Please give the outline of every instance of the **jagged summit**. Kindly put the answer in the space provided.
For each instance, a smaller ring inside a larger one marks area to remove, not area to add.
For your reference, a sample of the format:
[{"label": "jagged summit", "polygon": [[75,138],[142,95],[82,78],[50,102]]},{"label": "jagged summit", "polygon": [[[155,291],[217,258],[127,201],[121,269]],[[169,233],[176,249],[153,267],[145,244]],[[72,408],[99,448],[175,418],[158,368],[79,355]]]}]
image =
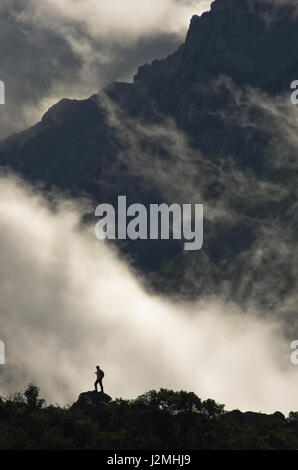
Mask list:
[{"label": "jagged summit", "polygon": [[152,88],[157,88],[156,80],[161,80],[163,85],[171,78],[175,77],[175,83],[181,80],[184,84],[184,88],[190,83],[211,80],[220,75],[225,75],[232,78],[238,84],[255,86],[276,93],[288,86],[288,82],[282,81],[280,66],[286,55],[289,62],[288,66],[294,66],[293,62],[297,52],[297,15],[295,15],[295,5],[286,3],[281,4],[273,0],[217,0],[212,3],[210,11],[204,13],[200,16],[194,15],[191,20],[185,43],[173,54],[166,59],[153,62],[140,67],[135,77],[135,82],[144,84]]}]

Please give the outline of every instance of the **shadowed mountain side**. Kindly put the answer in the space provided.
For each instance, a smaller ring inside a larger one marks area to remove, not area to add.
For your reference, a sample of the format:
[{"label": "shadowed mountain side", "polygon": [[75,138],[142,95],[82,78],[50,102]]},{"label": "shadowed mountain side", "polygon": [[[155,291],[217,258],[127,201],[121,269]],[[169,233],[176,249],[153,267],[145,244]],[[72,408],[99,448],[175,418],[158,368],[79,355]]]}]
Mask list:
[{"label": "shadowed mountain side", "polygon": [[[295,233],[298,222],[296,207],[298,166],[296,160],[298,142],[295,137],[296,108],[290,104],[290,84],[298,75],[298,19],[293,6],[265,0],[215,0],[210,12],[192,18],[186,40],[175,53],[166,58],[140,67],[132,83],[113,83],[101,92],[83,101],[63,100],[49,110],[37,125],[2,142],[0,146],[0,165],[10,168],[31,181],[42,181],[46,188],[55,186],[75,196],[83,194],[91,198],[95,206],[101,202],[116,204],[118,195],[127,195],[127,203],[201,203],[205,204],[204,243],[203,251],[188,253],[183,251],[183,244],[176,241],[136,241],[116,242],[119,247],[146,276],[152,287],[169,293],[193,298],[200,295],[215,294],[246,304],[249,299],[262,309],[278,312],[283,302],[297,291],[298,248]],[[295,319],[294,299],[289,299],[282,313],[285,319]],[[87,214],[95,225],[93,214]]]}]

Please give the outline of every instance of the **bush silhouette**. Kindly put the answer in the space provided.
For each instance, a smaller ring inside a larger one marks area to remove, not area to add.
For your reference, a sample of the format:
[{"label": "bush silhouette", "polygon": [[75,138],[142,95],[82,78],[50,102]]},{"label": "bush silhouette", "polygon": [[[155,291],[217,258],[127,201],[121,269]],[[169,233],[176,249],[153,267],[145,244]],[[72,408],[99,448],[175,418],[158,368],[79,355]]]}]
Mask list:
[{"label": "bush silhouette", "polygon": [[132,400],[117,399],[110,401],[98,401],[87,406],[86,401],[78,400],[72,407],[47,406],[43,399],[39,397],[39,388],[31,383],[24,393],[17,393],[6,399],[0,399],[0,450],[9,449],[42,449],[123,450],[192,450],[206,449],[211,450],[230,449],[269,450],[278,449],[289,450],[298,448],[298,412],[291,412],[287,420],[280,412],[269,415],[249,412],[244,413],[238,410],[230,412],[224,410],[224,406],[210,399],[203,401],[192,392],[166,390],[168,389],[152,390]]}]

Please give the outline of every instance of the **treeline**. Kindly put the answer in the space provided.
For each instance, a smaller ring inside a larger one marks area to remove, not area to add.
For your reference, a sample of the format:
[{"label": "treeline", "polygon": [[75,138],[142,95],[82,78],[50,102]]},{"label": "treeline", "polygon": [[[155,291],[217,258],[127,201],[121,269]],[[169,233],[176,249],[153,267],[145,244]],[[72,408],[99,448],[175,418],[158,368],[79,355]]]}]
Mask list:
[{"label": "treeline", "polygon": [[10,397],[0,399],[0,449],[31,449],[70,450],[74,449],[135,450],[147,449],[152,450],[218,450],[258,449],[263,450],[280,449],[289,450],[298,448],[298,413],[291,412],[288,418],[277,412],[272,415],[248,412],[243,414],[237,410],[226,412],[223,406],[212,400],[201,401],[195,394],[182,391],[178,392],[162,389],[158,391],[151,391],[133,400],[116,399],[109,402],[91,403],[80,407],[79,402],[70,407],[47,405],[43,399],[39,398],[39,388],[31,384],[24,393],[18,393]]}]

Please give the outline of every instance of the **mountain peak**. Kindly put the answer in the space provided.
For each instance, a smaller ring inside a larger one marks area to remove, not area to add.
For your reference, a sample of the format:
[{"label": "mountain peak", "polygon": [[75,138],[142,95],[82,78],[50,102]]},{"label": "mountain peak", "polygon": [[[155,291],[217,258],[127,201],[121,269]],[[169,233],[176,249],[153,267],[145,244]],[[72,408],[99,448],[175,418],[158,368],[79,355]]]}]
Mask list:
[{"label": "mountain peak", "polygon": [[[215,167],[226,167],[228,159],[244,173],[248,170],[258,179],[271,177],[275,170],[272,157],[270,134],[262,130],[267,128],[267,115],[260,108],[257,115],[265,121],[260,129],[254,125],[255,109],[248,101],[243,110],[243,103],[237,99],[238,91],[244,94],[247,86],[263,91],[268,97],[290,91],[290,82],[298,76],[297,54],[298,34],[298,19],[293,13],[293,5],[278,5],[267,0],[216,0],[208,13],[193,16],[185,43],[173,54],[164,59],[140,67],[133,84],[115,83],[105,89],[105,94],[121,109],[116,124],[107,118],[105,103],[99,94],[96,100],[63,100],[46,114],[40,125],[0,145],[0,164],[8,166],[31,180],[46,180],[47,184],[62,188],[76,195],[82,193],[97,201],[114,202],[121,193],[127,195],[129,201],[159,201],[168,196],[163,183],[157,186],[151,167],[161,168],[159,162],[169,160],[169,167],[176,179],[175,169],[179,162],[180,148],[169,149],[172,145],[172,128],[163,125],[171,143],[168,148],[159,134],[152,138],[152,126],[145,132],[146,125],[172,122],[187,138],[186,156],[191,154],[191,165],[197,172],[195,179],[205,200],[219,201],[222,196],[228,199],[229,181],[234,181],[231,168],[231,176],[219,179],[222,170]],[[197,265],[206,266],[206,273],[210,273],[209,264],[217,277],[226,285],[226,265],[217,261],[233,258],[236,269],[230,272],[231,293],[239,290],[238,296],[245,297],[238,285],[238,268],[245,259],[243,255],[256,240],[260,214],[265,218],[275,215],[289,203],[285,200],[267,207],[267,199],[256,201],[256,216],[252,217],[252,209],[243,208],[242,196],[236,197],[238,189],[235,182],[235,190],[230,189],[238,216],[234,218],[235,226],[226,225],[220,233],[217,225],[208,229],[210,242]],[[178,245],[165,250],[163,246],[140,240],[139,244],[135,242],[121,246],[144,272],[156,269],[165,285],[173,285],[173,291],[189,292],[192,297],[198,292],[217,290],[217,284],[202,276],[201,284],[191,283],[184,272],[186,263]],[[174,255],[181,274],[169,280],[168,268],[162,269]],[[264,286],[263,296],[259,295],[257,300],[272,296]],[[214,171],[209,169],[209,161],[214,163]],[[277,291],[276,302],[282,297]],[[283,277],[278,284],[283,288]],[[288,168],[284,167],[284,174],[288,174]],[[142,126],[133,124],[142,121]],[[250,116],[247,124],[247,111]]]}]

